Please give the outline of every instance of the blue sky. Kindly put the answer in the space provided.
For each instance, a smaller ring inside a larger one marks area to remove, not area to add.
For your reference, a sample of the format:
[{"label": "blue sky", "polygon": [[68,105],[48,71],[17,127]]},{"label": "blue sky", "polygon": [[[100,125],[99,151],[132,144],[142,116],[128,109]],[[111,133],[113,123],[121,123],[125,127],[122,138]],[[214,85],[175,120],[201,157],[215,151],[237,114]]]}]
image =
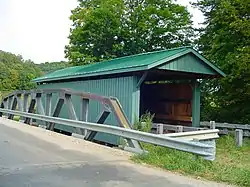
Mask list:
[{"label": "blue sky", "polygon": [[[30,59],[36,63],[40,63],[48,61],[57,61],[64,60],[64,47],[68,42],[69,31],[71,23],[69,19],[70,11],[77,6],[77,0],[0,0],[0,50],[7,51],[16,54],[21,54],[24,59]],[[197,26],[203,19],[201,12],[193,8],[189,5],[189,1],[195,1],[193,0],[177,0],[177,2],[185,6],[188,6],[189,11],[193,14],[193,18],[194,26]]]}]

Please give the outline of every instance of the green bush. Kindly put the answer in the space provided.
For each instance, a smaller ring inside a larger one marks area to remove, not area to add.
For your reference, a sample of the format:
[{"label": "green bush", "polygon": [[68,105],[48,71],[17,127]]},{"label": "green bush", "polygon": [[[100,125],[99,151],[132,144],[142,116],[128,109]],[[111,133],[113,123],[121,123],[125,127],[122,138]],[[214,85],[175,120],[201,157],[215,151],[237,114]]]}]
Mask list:
[{"label": "green bush", "polygon": [[154,117],[154,114],[152,114],[149,112],[148,112],[144,114],[140,117],[139,121],[136,117],[135,119],[137,120],[135,121],[133,126],[135,130],[146,132],[150,132],[152,127],[152,121]]}]

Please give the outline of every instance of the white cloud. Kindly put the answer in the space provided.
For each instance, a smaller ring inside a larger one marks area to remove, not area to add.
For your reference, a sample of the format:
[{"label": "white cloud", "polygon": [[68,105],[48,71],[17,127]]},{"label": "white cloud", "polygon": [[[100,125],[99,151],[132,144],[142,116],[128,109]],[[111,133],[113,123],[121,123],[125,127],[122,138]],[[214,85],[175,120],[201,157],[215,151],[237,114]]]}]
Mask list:
[{"label": "white cloud", "polygon": [[[64,48],[68,41],[67,37],[68,37],[71,23],[69,17],[71,13],[70,11],[77,6],[77,0],[0,0],[0,50],[8,51],[17,54],[21,54],[26,59],[30,59],[37,63],[48,61],[57,61],[64,60]],[[187,0],[178,0],[177,2],[187,6],[189,10],[194,14],[194,24],[196,27],[198,22],[202,22],[202,18],[201,13],[190,6]]]}]

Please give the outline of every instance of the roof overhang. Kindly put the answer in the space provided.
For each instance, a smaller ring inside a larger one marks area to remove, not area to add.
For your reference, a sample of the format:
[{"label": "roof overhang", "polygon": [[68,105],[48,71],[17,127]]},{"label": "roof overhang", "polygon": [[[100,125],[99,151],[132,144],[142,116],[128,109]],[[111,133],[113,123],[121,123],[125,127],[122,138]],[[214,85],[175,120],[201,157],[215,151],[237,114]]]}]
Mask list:
[{"label": "roof overhang", "polygon": [[[204,67],[208,69],[213,70],[212,76],[209,75],[211,75],[210,73],[206,76],[215,77],[225,77],[226,75],[225,73],[221,71],[218,67],[214,65],[196,51],[193,49],[190,48],[186,50],[177,54],[164,59],[160,60],[149,65],[148,65],[147,69],[153,69],[157,67],[160,67],[165,64],[168,64],[173,61],[186,55],[191,54],[198,58],[199,60],[200,65],[204,64],[205,65]],[[186,69],[182,69],[166,67],[166,70],[173,71],[178,71],[182,72],[191,73],[201,74],[203,73],[194,72],[196,71],[191,72]],[[188,62],[186,62],[186,66],[191,66],[195,64],[188,64]],[[177,60],[175,63],[179,63]],[[205,75],[207,74],[206,73],[204,73]],[[178,66],[178,64],[175,65]],[[205,77],[204,75],[203,77]]]},{"label": "roof overhang", "polygon": [[[67,68],[62,70],[59,70],[35,79],[31,81],[38,83],[50,82],[66,80],[68,81],[75,80],[79,78],[86,79],[98,79],[102,77],[115,76],[127,74],[133,74],[134,72],[138,72],[151,71],[155,69],[162,69],[169,73],[170,71],[184,73],[196,74],[205,75],[202,77],[224,77],[225,75],[219,68],[214,65],[192,48],[188,47],[172,49],[169,50],[176,51],[169,54],[167,50],[153,52],[131,56],[126,57],[122,57],[117,59],[111,60],[115,63],[106,62],[105,68],[101,68],[104,66],[100,66],[103,62],[94,65],[91,67],[95,66],[94,70],[90,71],[86,70],[91,66],[83,66]],[[192,60],[183,60],[180,64],[180,59],[190,54],[196,58]],[[135,64],[136,60],[132,60],[130,59],[138,57],[144,57],[143,63]],[[194,71],[190,70],[190,67],[195,66],[195,62],[198,68]],[[124,60],[125,58],[127,65],[122,65],[121,60]],[[120,60],[120,66],[116,67],[115,62]],[[179,68],[171,68],[172,63]],[[199,64],[202,71],[199,72]],[[151,54],[155,55],[151,58]],[[145,64],[145,60],[147,61]]]}]

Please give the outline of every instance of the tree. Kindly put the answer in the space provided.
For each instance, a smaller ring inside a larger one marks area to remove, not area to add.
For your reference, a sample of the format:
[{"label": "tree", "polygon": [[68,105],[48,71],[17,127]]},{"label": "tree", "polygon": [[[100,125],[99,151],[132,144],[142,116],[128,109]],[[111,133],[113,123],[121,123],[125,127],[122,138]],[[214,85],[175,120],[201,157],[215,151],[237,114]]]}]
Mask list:
[{"label": "tree", "polygon": [[30,81],[36,77],[41,75],[41,71],[40,70],[32,61],[28,60],[23,60],[22,56],[18,55],[16,55],[6,52],[0,50],[0,92],[9,92],[15,90],[25,90],[34,88],[36,85]]},{"label": "tree", "polygon": [[73,65],[78,65],[101,61],[107,59],[145,52],[191,44],[193,35],[193,31],[191,17],[186,8],[180,5],[173,3],[172,0],[79,0],[79,6],[73,10],[70,18],[73,22],[73,28],[71,29],[69,38],[71,42],[65,48],[66,56]]},{"label": "tree", "polygon": [[69,67],[70,65],[69,63],[64,61],[59,61],[61,62],[47,62],[39,64],[37,64],[37,67],[41,70],[42,74],[46,74],[57,70]]},{"label": "tree", "polygon": [[69,64],[70,63],[61,61],[62,62],[54,62],[48,63],[48,62],[40,64],[36,64],[30,60],[24,60],[21,55],[17,55],[7,52],[1,51],[0,49],[0,100],[2,96],[7,94],[12,91],[17,90],[27,90],[32,89],[36,87],[35,83],[31,81],[37,77],[41,76],[43,74],[60,69],[64,68],[69,66]]},{"label": "tree", "polygon": [[204,25],[207,26],[201,30],[201,36],[199,40],[199,48],[206,57],[222,68],[222,69],[227,75],[226,77],[219,80],[213,81],[206,83],[204,87],[207,91],[207,95],[204,99],[205,103],[204,107],[207,109],[206,118],[211,120],[224,121],[240,123],[250,123],[250,60],[250,11],[250,0],[243,1],[239,0],[199,0],[194,5],[200,9],[204,14],[206,18]]}]

